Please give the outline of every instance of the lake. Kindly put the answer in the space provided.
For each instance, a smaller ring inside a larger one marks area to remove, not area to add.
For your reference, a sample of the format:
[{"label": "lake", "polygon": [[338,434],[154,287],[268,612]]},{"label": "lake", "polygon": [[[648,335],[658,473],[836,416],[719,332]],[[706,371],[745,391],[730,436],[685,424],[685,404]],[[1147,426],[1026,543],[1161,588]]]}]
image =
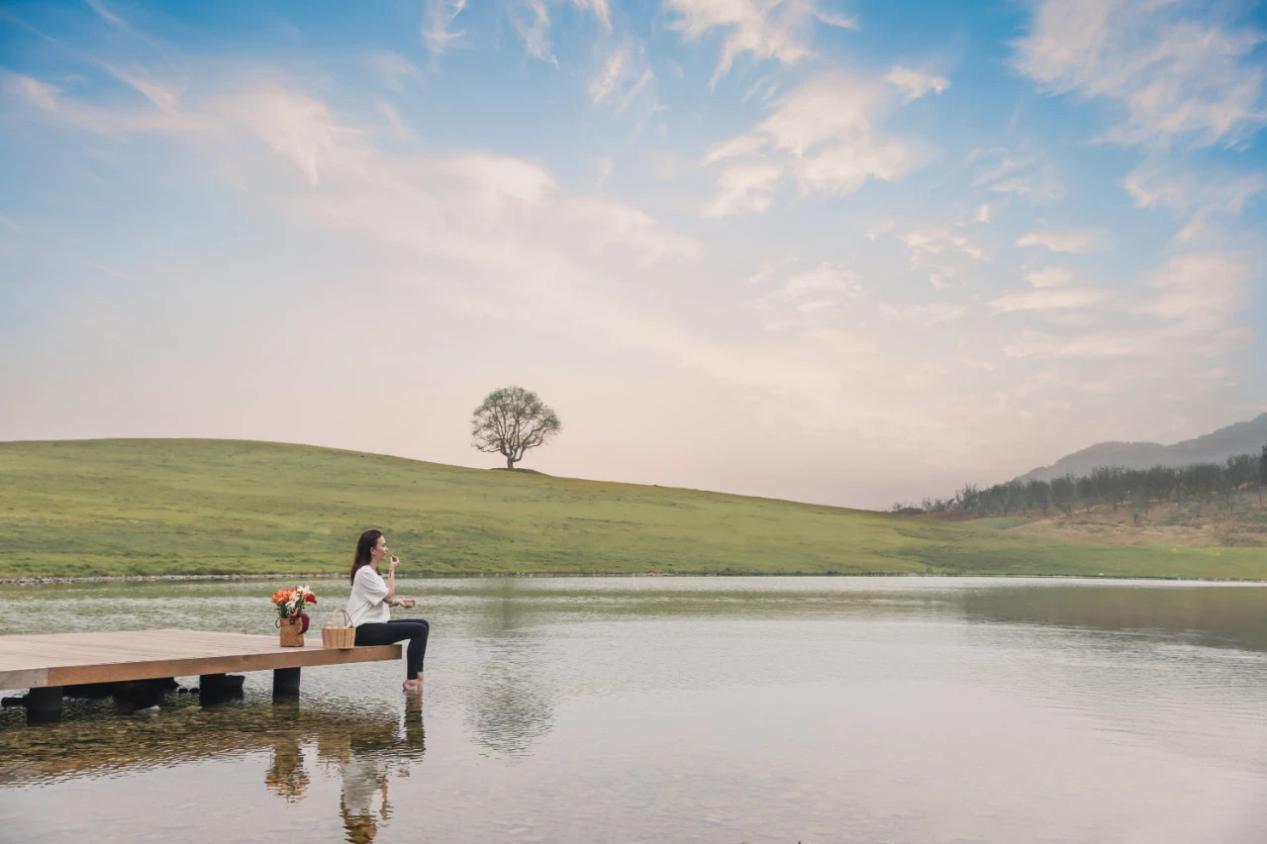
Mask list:
[{"label": "lake", "polygon": [[[28,728],[21,709],[0,709],[0,841],[426,841],[621,842],[1267,842],[1267,586],[1244,584],[963,578],[533,578],[403,581],[399,594],[419,597],[419,607],[394,617],[423,616],[433,623],[422,704],[402,695],[403,661],[306,669],[300,703],[272,705],[269,672],[247,674],[244,699],[203,709],[191,694],[171,694],[163,707],[123,714],[109,701],[69,700],[62,723]],[[0,585],[0,633],[176,626],[271,633],[271,581]],[[317,580],[316,626],[347,594],[346,581]]]}]

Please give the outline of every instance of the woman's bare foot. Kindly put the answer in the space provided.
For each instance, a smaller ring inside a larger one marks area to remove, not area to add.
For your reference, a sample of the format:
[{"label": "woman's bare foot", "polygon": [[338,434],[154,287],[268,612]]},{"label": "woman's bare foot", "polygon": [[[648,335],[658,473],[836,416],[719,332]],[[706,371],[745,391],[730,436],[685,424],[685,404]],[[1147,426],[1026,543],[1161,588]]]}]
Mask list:
[{"label": "woman's bare foot", "polygon": [[421,675],[415,679],[404,681],[402,688],[405,692],[414,693],[421,693],[423,688],[423,680]]}]

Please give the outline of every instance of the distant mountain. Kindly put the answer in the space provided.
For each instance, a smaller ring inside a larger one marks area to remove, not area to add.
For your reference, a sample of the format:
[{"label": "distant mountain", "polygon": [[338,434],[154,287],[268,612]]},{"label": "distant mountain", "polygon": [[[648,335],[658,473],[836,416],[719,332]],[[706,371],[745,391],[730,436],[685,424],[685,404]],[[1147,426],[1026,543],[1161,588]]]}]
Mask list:
[{"label": "distant mountain", "polygon": [[1038,468],[1020,476],[1017,480],[1049,480],[1069,474],[1076,476],[1089,474],[1096,467],[1118,467],[1145,469],[1157,465],[1175,467],[1207,462],[1222,463],[1230,456],[1238,454],[1258,454],[1267,442],[1267,412],[1252,420],[1231,425],[1202,436],[1170,445],[1147,442],[1109,442],[1099,443],[1063,457],[1052,465]]}]

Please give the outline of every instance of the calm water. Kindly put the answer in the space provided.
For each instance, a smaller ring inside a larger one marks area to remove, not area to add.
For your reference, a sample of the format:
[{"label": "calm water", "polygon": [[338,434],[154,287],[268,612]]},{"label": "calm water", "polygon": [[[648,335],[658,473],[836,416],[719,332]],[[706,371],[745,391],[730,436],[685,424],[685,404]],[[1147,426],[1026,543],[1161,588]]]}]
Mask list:
[{"label": "calm water", "polygon": [[[274,707],[267,672],[247,675],[245,700],[203,710],[191,695],[173,694],[162,708],[121,715],[110,702],[70,701],[62,724],[28,728],[20,709],[0,710],[0,841],[389,841],[1018,842],[1267,842],[1267,589],[1261,586],[979,579],[681,579],[407,580],[401,593],[420,597],[419,610],[434,625],[422,705],[409,704],[399,690],[402,663],[305,669],[300,704]],[[176,626],[269,632],[271,582],[0,587],[0,632]],[[342,603],[344,583],[317,581],[323,608]]]}]

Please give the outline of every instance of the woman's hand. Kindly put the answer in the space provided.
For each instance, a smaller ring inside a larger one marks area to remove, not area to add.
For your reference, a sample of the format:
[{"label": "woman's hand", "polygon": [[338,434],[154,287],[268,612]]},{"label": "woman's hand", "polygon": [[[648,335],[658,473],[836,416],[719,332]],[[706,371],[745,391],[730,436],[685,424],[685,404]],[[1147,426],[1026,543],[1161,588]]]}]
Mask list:
[{"label": "woman's hand", "polygon": [[400,565],[400,561],[398,557],[394,555],[392,555],[389,560],[390,573],[394,573]]},{"label": "woman's hand", "polygon": [[404,598],[397,601],[399,607],[406,608],[413,608],[416,603],[415,599]]}]

